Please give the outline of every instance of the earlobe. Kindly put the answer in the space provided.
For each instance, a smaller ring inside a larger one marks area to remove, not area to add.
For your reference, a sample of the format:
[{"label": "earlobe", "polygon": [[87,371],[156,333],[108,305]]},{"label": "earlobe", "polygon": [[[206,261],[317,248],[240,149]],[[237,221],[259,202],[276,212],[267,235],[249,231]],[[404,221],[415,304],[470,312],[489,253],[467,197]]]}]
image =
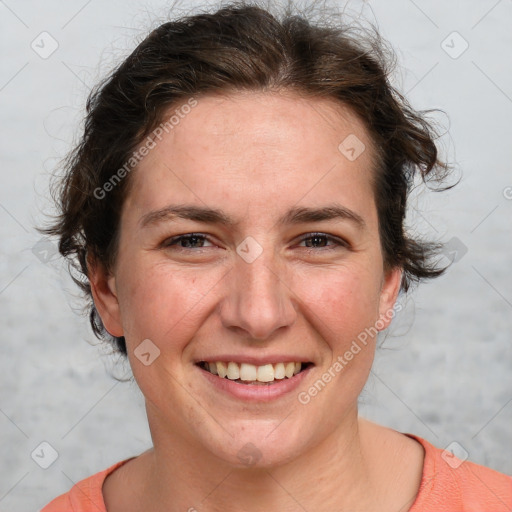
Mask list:
[{"label": "earlobe", "polygon": [[396,302],[401,285],[402,279],[402,269],[397,267],[388,271],[383,281],[383,284],[381,290],[379,306],[380,325],[384,326],[378,330],[386,330],[394,316],[394,312],[393,308]]},{"label": "earlobe", "polygon": [[87,261],[89,282],[91,286],[91,290],[95,306],[107,331],[113,336],[120,337],[124,335],[122,325],[119,304],[117,294],[115,277],[107,271],[103,263],[92,257],[88,257]]}]

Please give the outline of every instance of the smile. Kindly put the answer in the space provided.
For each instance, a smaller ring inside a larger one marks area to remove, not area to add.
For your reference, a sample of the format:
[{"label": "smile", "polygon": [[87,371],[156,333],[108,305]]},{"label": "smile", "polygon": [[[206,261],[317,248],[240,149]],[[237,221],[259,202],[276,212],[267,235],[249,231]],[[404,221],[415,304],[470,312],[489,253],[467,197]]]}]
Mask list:
[{"label": "smile", "polygon": [[259,366],[247,363],[239,363],[231,361],[227,362],[218,361],[214,362],[207,362],[203,361],[197,364],[204,370],[221,378],[225,378],[238,383],[253,385],[268,385],[278,381],[291,378],[312,365],[312,363],[293,362],[270,364]]}]

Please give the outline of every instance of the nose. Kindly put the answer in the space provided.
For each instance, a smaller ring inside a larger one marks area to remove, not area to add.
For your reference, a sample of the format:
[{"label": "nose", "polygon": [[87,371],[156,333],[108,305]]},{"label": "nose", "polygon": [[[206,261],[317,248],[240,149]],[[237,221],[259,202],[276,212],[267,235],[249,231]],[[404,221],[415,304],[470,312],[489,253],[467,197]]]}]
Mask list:
[{"label": "nose", "polygon": [[271,251],[267,249],[256,260],[249,263],[239,256],[235,258],[234,268],[226,275],[228,293],[224,298],[221,308],[221,320],[223,326],[242,335],[246,338],[256,341],[262,341],[271,338],[279,328],[290,327],[295,322],[297,314],[294,304],[294,295],[287,280],[282,266],[278,265],[273,255],[269,255]]}]

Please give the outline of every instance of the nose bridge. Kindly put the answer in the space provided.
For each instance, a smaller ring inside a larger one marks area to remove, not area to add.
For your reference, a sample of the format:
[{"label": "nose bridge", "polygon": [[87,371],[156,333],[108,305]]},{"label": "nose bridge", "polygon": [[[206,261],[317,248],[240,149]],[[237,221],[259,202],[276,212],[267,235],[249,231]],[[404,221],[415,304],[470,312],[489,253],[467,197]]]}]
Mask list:
[{"label": "nose bridge", "polygon": [[238,247],[233,270],[230,274],[230,283],[228,295],[225,299],[226,303],[223,307],[223,323],[227,327],[245,330],[248,337],[262,340],[270,337],[280,327],[292,325],[295,317],[295,310],[291,300],[290,291],[284,281],[283,269],[275,252],[269,244],[265,250],[255,247],[254,242],[248,241],[247,247],[242,244]]}]

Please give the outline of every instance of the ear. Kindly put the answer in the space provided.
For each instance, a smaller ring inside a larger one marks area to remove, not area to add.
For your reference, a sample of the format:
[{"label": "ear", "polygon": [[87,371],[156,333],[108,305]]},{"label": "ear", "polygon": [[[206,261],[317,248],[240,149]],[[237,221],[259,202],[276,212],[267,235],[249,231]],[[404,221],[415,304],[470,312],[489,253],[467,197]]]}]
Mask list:
[{"label": "ear", "polygon": [[104,264],[100,262],[92,256],[87,258],[88,276],[91,287],[91,290],[95,306],[108,333],[113,336],[120,337],[124,335],[116,289],[115,277],[107,271]]},{"label": "ear", "polygon": [[387,271],[383,280],[380,296],[379,307],[379,311],[380,319],[379,323],[382,328],[379,328],[379,331],[386,329],[394,316],[393,309],[394,306],[399,293],[402,279],[402,268],[398,267]]}]

